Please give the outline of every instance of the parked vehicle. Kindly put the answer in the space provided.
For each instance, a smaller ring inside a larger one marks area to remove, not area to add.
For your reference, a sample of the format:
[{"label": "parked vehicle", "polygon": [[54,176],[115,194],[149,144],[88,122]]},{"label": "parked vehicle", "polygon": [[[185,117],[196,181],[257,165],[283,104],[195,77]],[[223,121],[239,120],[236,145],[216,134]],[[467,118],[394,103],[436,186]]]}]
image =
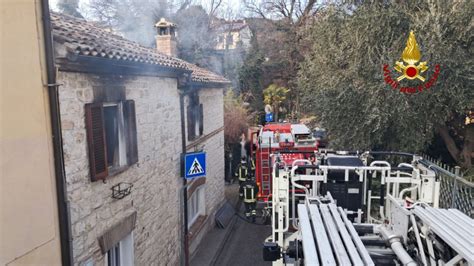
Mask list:
[{"label": "parked vehicle", "polygon": [[328,144],[328,142],[327,131],[323,128],[314,128],[312,132],[313,137],[317,140],[319,144],[318,147],[321,148],[327,148]]}]

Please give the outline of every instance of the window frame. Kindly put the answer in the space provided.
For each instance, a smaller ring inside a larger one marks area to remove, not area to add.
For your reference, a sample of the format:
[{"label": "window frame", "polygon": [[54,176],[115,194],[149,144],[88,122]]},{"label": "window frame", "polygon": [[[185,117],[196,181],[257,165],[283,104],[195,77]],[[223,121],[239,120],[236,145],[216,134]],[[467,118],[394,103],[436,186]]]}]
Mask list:
[{"label": "window frame", "polygon": [[202,103],[200,103],[198,92],[193,92],[188,95],[188,101],[186,113],[187,119],[186,125],[187,129],[187,140],[190,142],[194,141],[198,139],[204,135],[204,107]]},{"label": "window frame", "polygon": [[[87,139],[89,162],[91,177],[91,181],[103,180],[109,176],[112,176],[122,172],[132,165],[138,162],[138,148],[135,103],[132,99],[113,102],[101,102],[89,103],[85,105],[85,115],[86,121],[85,126],[87,135]],[[117,106],[117,112],[116,116],[117,124],[117,133],[118,143],[116,148],[114,148],[114,152],[118,150],[118,161],[109,167],[107,151],[107,137],[105,108],[112,106]]]},{"label": "window frame", "polygon": [[[110,107],[116,106],[117,108],[116,114],[117,120],[117,128],[118,134],[117,132],[118,141],[116,149],[118,149],[118,161],[113,164],[108,166],[109,173],[113,173],[119,170],[128,165],[127,150],[128,143],[130,140],[126,137],[127,131],[127,126],[125,125],[124,110],[122,101],[118,102],[103,102],[104,113],[105,113],[105,108]],[[106,147],[107,145],[107,130],[105,127],[105,135]],[[106,118],[104,114],[104,126]]]},{"label": "window frame", "polygon": [[[115,246],[106,252],[104,262],[104,266],[123,266],[121,265],[130,266],[134,266],[134,242],[133,231],[132,231],[115,245]],[[111,264],[110,257],[114,257],[118,258],[118,264],[116,260]]]},{"label": "window frame", "polygon": [[205,185],[200,185],[202,186],[197,187],[189,198],[187,202],[188,206],[188,228],[192,228],[191,227],[196,221],[200,216],[205,216],[206,214],[206,210]]}]

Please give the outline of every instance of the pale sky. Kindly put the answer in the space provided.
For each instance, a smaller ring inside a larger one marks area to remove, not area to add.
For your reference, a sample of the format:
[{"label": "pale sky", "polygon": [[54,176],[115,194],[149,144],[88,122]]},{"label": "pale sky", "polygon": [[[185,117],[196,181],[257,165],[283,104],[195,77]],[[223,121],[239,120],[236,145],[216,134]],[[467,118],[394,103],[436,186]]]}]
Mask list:
[{"label": "pale sky", "polygon": [[[239,12],[240,9],[243,9],[243,1],[241,0],[223,0],[223,2],[220,8],[222,10],[227,10],[227,7],[230,7],[230,9],[234,15],[243,12]],[[81,12],[84,16],[88,17],[86,13],[87,7],[87,6],[90,2],[90,0],[79,0],[79,8]],[[194,4],[201,4],[204,8],[208,9],[209,6],[211,2],[211,0],[194,0]],[[57,4],[59,0],[49,0],[50,7],[55,11],[57,11]]]}]

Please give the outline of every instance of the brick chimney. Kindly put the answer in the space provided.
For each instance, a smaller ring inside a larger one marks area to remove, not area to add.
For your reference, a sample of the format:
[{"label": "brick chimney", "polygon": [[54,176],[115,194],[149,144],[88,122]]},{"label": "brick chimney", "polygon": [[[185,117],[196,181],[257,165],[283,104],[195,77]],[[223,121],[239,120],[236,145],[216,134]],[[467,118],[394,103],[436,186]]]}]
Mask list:
[{"label": "brick chimney", "polygon": [[177,57],[177,52],[176,29],[176,25],[172,23],[167,21],[163,18],[161,18],[160,21],[155,24],[156,29],[157,27],[156,44],[157,50],[160,52],[173,57]]}]

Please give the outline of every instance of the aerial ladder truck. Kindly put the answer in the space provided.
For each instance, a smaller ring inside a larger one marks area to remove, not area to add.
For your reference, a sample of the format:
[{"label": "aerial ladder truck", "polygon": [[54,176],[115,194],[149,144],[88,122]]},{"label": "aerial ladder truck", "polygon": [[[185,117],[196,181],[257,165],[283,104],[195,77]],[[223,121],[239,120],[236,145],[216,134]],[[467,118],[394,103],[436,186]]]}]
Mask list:
[{"label": "aerial ladder truck", "polygon": [[[417,155],[394,152],[334,152],[321,150],[314,152],[315,161],[304,158],[294,160],[288,165],[277,150],[269,156],[276,158],[271,166],[271,215],[272,233],[266,240],[263,246],[263,260],[271,261],[276,265],[474,265],[474,219],[456,209],[439,209],[440,191],[440,184],[437,167]],[[386,158],[396,156],[399,161],[376,159],[381,157]]]}]

